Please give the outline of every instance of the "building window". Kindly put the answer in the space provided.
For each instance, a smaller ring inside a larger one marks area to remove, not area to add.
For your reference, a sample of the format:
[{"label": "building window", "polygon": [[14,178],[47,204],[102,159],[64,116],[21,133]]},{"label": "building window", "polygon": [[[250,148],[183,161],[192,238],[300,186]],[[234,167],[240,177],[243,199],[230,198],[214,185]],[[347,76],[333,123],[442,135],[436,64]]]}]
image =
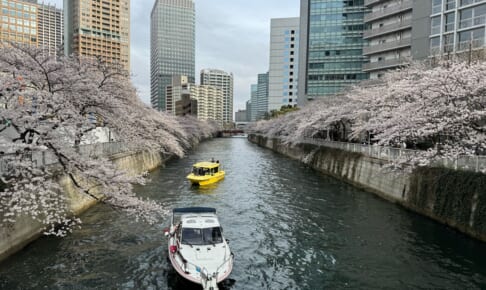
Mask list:
[{"label": "building window", "polygon": [[450,13],[445,15],[444,31],[446,32],[453,31],[455,28],[455,12]]},{"label": "building window", "polygon": [[431,19],[431,35],[440,34],[441,30],[441,26],[440,28],[441,22],[441,18],[442,17],[438,16]]},{"label": "building window", "polygon": [[450,10],[455,8],[456,0],[446,0],[446,10]]},{"label": "building window", "polygon": [[432,14],[434,14],[438,13],[442,11],[442,0],[432,0]]}]

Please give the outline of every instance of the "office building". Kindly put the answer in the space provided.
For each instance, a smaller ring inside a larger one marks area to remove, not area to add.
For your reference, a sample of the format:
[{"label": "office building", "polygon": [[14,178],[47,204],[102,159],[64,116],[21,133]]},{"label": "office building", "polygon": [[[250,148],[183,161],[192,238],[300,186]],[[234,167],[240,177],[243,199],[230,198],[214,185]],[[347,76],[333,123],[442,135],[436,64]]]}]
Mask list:
[{"label": "office building", "polygon": [[251,120],[251,99],[246,102],[246,118],[247,122],[250,122]]},{"label": "office building", "polygon": [[38,46],[43,48],[47,51],[49,55],[57,56],[63,54],[63,47],[62,49],[63,42],[64,20],[63,10],[50,5],[39,5],[38,10]]},{"label": "office building", "polygon": [[257,96],[258,85],[256,84],[251,84],[250,89],[250,116],[249,120],[253,122],[257,120],[258,106],[257,107],[258,101],[258,94]]},{"label": "office building", "polygon": [[39,5],[34,1],[4,0],[0,1],[0,41],[2,41],[28,45],[36,47],[38,46],[37,22],[38,16],[38,9]]},{"label": "office building", "polygon": [[65,45],[64,50],[66,55],[74,54],[86,58],[99,58],[106,62],[124,69],[130,72],[130,0],[64,0],[64,39]]},{"label": "office building", "polygon": [[430,56],[466,53],[479,49],[484,49],[486,36],[486,0],[432,0],[431,6],[430,27]]},{"label": "office building", "polygon": [[257,121],[263,119],[268,113],[268,77],[269,75],[268,72],[263,74],[258,74],[257,84],[251,85],[251,121]]},{"label": "office building", "polygon": [[368,74],[361,71],[367,58],[363,56],[363,47],[364,15],[365,11],[364,0],[301,0],[300,21],[299,60],[298,97],[298,105],[304,105],[311,100],[340,92],[347,87],[368,78]]},{"label": "office building", "polygon": [[235,122],[247,122],[247,114],[246,110],[241,110],[241,109],[236,112],[235,113]]},{"label": "office building", "polygon": [[287,18],[271,19],[270,48],[269,80],[268,99],[268,111],[276,110],[280,110],[282,106],[297,105],[298,67],[299,27],[300,23],[300,19],[296,17],[294,18]]},{"label": "office building", "polygon": [[200,79],[201,85],[207,85],[219,87],[223,90],[223,121],[226,125],[233,122],[233,74],[225,72],[221,70],[213,69],[202,69],[200,75]]},{"label": "office building", "polygon": [[195,5],[193,0],[156,0],[151,13],[151,103],[152,107],[161,111],[166,111],[166,86],[171,84],[173,75],[184,75],[188,77],[188,83],[195,83]]},{"label": "office building", "polygon": [[190,96],[190,89],[191,84],[188,81],[188,77],[180,75],[175,75],[172,77],[172,81],[170,85],[166,86],[166,112],[170,114],[177,115],[176,110],[176,103],[181,100],[182,100],[184,96]]}]

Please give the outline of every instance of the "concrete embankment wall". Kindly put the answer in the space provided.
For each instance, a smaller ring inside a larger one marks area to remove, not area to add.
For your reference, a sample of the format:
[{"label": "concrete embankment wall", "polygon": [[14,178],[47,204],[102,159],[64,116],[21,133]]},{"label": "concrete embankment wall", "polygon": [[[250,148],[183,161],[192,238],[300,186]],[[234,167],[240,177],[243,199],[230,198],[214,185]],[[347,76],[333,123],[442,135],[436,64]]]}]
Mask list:
[{"label": "concrete embankment wall", "polygon": [[359,153],[348,152],[343,150],[308,144],[299,144],[292,146],[284,144],[277,139],[268,139],[258,135],[249,135],[248,139],[252,142],[294,159],[304,162],[316,170],[378,195],[388,200],[399,204],[409,209],[452,227],[472,237],[486,242],[486,174],[440,168],[419,168],[409,173],[402,171],[398,172],[385,169],[386,161],[365,156]]},{"label": "concrete embankment wall", "polygon": [[[10,224],[0,223],[0,261],[4,259],[23,248],[29,243],[42,235],[43,229],[42,224],[28,217],[20,217],[15,224]],[[112,157],[112,161],[121,169],[125,170],[130,174],[139,174],[146,171],[150,171],[164,164],[170,157],[164,157],[158,152],[144,151],[146,152],[120,154]],[[76,216],[80,214],[95,204],[96,200],[84,194],[78,192],[71,180],[66,175],[59,177],[59,183],[63,189],[63,194],[65,194],[69,203],[69,207]]]}]

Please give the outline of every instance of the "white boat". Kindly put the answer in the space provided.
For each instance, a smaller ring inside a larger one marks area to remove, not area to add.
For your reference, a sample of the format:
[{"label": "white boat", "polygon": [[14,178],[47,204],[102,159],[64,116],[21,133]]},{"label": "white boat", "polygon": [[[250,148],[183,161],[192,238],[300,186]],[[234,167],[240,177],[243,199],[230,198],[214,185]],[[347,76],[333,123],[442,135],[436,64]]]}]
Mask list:
[{"label": "white boat", "polygon": [[217,284],[226,279],[230,274],[233,268],[234,256],[229,247],[228,240],[224,239],[219,221],[214,208],[198,207],[190,207],[186,208],[175,208],[173,211],[170,228],[165,230],[168,237],[168,250],[169,258],[175,270],[184,278],[195,283],[201,284],[204,290],[214,290],[218,289]]}]

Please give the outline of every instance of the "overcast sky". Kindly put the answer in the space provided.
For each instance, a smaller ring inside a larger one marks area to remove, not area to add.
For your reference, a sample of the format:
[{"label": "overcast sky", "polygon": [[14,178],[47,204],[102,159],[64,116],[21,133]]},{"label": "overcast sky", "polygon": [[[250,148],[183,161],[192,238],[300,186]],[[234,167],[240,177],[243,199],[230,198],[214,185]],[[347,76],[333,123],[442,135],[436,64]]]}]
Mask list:
[{"label": "overcast sky", "polygon": [[[234,110],[245,109],[245,102],[250,98],[250,84],[256,83],[257,74],[268,71],[269,64],[270,18],[298,17],[300,0],[196,0],[196,79],[203,68],[215,68],[234,73]],[[146,103],[150,104],[150,13],[155,0],[131,0],[131,67],[134,84],[139,91],[140,98]],[[52,3],[61,8],[63,0],[43,0],[47,3]]]}]

